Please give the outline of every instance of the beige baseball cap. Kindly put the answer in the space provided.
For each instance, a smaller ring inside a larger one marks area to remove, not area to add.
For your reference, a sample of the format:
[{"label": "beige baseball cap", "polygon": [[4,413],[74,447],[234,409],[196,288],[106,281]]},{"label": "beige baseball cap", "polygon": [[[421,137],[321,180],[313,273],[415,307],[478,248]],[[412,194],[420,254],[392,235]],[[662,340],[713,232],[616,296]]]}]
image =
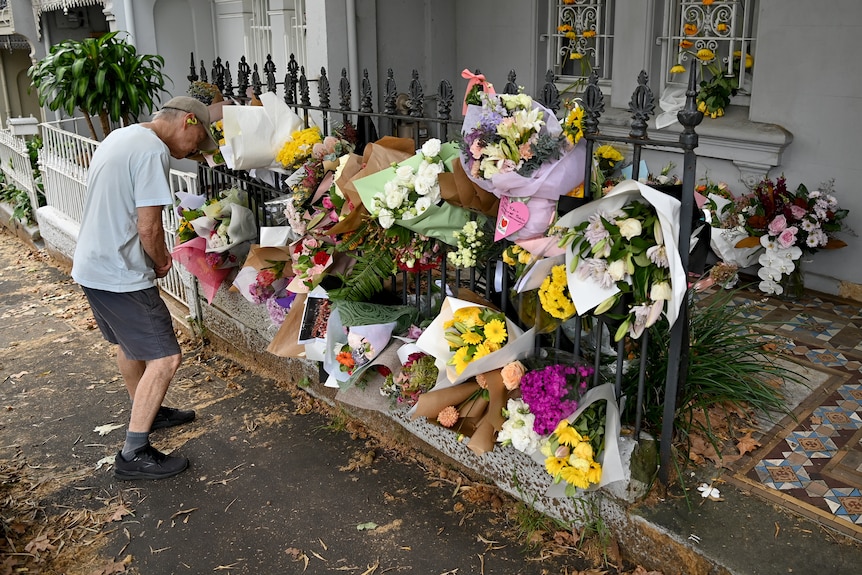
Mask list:
[{"label": "beige baseball cap", "polygon": [[209,152],[218,149],[218,144],[214,139],[210,127],[210,115],[207,106],[195,98],[187,96],[179,96],[171,99],[162,106],[162,109],[174,109],[192,113],[203,126],[206,132],[207,138],[201,145],[201,150]]}]

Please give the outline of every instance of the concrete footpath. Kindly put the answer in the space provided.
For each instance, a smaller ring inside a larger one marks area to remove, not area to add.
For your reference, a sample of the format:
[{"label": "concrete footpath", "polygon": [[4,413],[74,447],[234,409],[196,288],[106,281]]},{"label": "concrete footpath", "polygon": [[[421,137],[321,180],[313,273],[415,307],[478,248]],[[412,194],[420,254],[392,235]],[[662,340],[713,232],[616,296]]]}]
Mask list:
[{"label": "concrete footpath", "polygon": [[[130,407],[114,362],[114,352],[96,330],[80,290],[57,263],[28,247],[0,226],[0,515],[6,538],[0,538],[0,572],[60,573],[85,575],[199,573],[343,573],[361,575],[408,573],[440,575],[491,574],[705,574],[776,575],[784,573],[859,574],[860,547],[815,524],[722,483],[722,504],[694,501],[690,508],[677,492],[629,508],[625,528],[603,545],[539,515],[494,486],[437,453],[396,424],[371,419],[355,420],[315,388],[312,393],[265,375],[262,366],[230,359],[229,350],[182,336],[185,358],[165,404],[197,409],[196,422],[152,434],[155,447],[189,456],[191,468],[175,478],[154,482],[118,482],[112,477],[111,461],[121,445]],[[641,557],[645,569],[620,557]]]},{"label": "concrete footpath", "polygon": [[575,573],[598,565],[576,548],[571,534],[536,533],[532,547],[520,530],[540,527],[524,508],[494,487],[472,481],[465,475],[410,449],[407,437],[374,438],[363,426],[302,391],[261,376],[184,338],[185,359],[165,404],[197,409],[198,419],[189,425],[153,433],[155,447],[189,456],[191,468],[175,478],[160,481],[117,482],[110,465],[123,440],[130,403],[117,373],[112,349],[94,328],[85,300],[65,273],[2,230],[0,234],[0,383],[0,508],[8,539],[0,545],[0,573],[23,567],[31,572],[96,574],[122,572],[149,574],[190,573],[333,573],[510,574]]}]

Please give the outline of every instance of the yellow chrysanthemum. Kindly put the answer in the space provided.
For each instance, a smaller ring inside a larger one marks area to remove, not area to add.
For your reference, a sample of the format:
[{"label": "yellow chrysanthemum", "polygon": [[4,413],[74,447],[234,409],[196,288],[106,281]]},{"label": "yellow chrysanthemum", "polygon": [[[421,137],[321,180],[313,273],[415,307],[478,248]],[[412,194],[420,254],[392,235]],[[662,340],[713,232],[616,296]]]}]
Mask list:
[{"label": "yellow chrysanthemum", "polygon": [[488,355],[492,352],[487,345],[483,344],[478,344],[475,348],[472,358],[472,360],[476,360]]},{"label": "yellow chrysanthemum", "polygon": [[728,31],[729,28],[727,24],[722,22],[722,23],[717,24],[716,29],[719,32],[724,32]]},{"label": "yellow chrysanthemum", "polygon": [[676,64],[670,69],[670,73],[673,74],[678,74],[685,73],[685,67],[680,64]]},{"label": "yellow chrysanthemum", "polygon": [[573,454],[579,458],[589,461],[592,461],[594,456],[593,449],[590,443],[586,439],[574,446]]},{"label": "yellow chrysanthemum", "polygon": [[566,467],[561,470],[560,475],[561,479],[574,486],[583,489],[587,489],[590,484],[587,477],[587,474],[573,467]]},{"label": "yellow chrysanthemum", "polygon": [[502,344],[489,341],[486,341],[484,344],[487,349],[492,353],[502,348]]},{"label": "yellow chrysanthemum", "polygon": [[558,26],[557,30],[561,33],[564,33],[572,30],[572,26],[568,24],[565,24]]},{"label": "yellow chrysanthemum", "polygon": [[576,39],[577,37],[576,33],[573,31],[569,31],[565,33],[565,37],[568,39]]},{"label": "yellow chrysanthemum", "polygon": [[566,458],[548,457],[545,461],[545,467],[548,473],[553,476],[556,477],[564,468],[568,467]]},{"label": "yellow chrysanthemum", "polygon": [[470,361],[469,353],[469,349],[465,347],[457,349],[450,362],[454,367],[456,373],[460,374],[466,368]]},{"label": "yellow chrysanthemum", "polygon": [[449,329],[453,327],[455,322],[455,321],[454,317],[453,319],[445,321],[443,325],[444,329],[445,330]]},{"label": "yellow chrysanthemum", "polygon": [[582,34],[584,38],[592,38],[596,36],[597,34],[595,30],[585,30]]},{"label": "yellow chrysanthemum", "polygon": [[611,144],[606,144],[597,148],[595,152],[595,156],[601,158],[609,160],[616,162],[621,161],[623,158],[622,154],[615,148]]},{"label": "yellow chrysanthemum", "polygon": [[475,345],[481,343],[483,339],[481,334],[469,331],[464,333],[461,337],[464,342],[469,345]]},{"label": "yellow chrysanthemum", "polygon": [[574,52],[570,54],[570,59],[579,60],[583,58],[583,55],[577,52]]},{"label": "yellow chrysanthemum", "polygon": [[575,447],[579,445],[583,444],[582,438],[579,432],[573,427],[568,425],[561,429],[559,425],[556,432],[559,442],[562,444]]},{"label": "yellow chrysanthemum", "polygon": [[453,319],[457,322],[463,323],[469,327],[472,327],[481,324],[480,316],[481,308],[474,306],[469,306],[460,308],[453,313]]},{"label": "yellow chrysanthemum", "polygon": [[602,468],[600,463],[594,461],[590,464],[590,468],[587,474],[587,479],[589,483],[594,484],[598,484],[601,480],[602,472]]},{"label": "yellow chrysanthemum", "polygon": [[486,324],[484,329],[485,337],[489,342],[496,343],[502,343],[506,341],[507,335],[506,326],[504,322],[495,318]]},{"label": "yellow chrysanthemum", "polygon": [[715,53],[711,50],[707,48],[701,48],[696,54],[696,56],[700,61],[705,63],[713,61],[715,58]]}]

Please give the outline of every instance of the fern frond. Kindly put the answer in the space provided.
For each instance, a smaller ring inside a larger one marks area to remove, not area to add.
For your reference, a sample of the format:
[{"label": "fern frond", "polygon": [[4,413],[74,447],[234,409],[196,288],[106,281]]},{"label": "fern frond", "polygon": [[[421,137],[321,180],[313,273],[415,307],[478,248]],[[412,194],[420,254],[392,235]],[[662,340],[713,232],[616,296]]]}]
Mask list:
[{"label": "fern frond", "polygon": [[356,262],[348,275],[338,274],[339,279],[344,283],[342,287],[329,291],[330,298],[352,301],[367,301],[374,295],[383,290],[383,281],[394,273],[396,267],[390,251],[385,249],[379,249],[371,253],[366,251],[356,257]]}]

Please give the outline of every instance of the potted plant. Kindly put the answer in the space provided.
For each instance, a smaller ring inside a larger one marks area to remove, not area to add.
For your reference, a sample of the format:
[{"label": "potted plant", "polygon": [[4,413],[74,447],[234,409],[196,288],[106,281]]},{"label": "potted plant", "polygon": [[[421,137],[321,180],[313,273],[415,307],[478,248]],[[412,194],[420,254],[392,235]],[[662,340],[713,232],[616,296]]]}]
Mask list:
[{"label": "potted plant", "polygon": [[151,113],[154,107],[154,98],[161,92],[165,92],[164,83],[168,77],[161,72],[164,62],[162,56],[138,54],[134,46],[118,36],[119,32],[111,32],[100,37],[81,40],[66,40],[52,47],[47,56],[29,68],[28,75],[38,91],[39,103],[53,111],[61,109],[71,116],[77,108],[82,111],[93,138],[99,140],[91,116],[98,116],[104,136],[111,132],[111,123],[131,124],[144,109]]}]

